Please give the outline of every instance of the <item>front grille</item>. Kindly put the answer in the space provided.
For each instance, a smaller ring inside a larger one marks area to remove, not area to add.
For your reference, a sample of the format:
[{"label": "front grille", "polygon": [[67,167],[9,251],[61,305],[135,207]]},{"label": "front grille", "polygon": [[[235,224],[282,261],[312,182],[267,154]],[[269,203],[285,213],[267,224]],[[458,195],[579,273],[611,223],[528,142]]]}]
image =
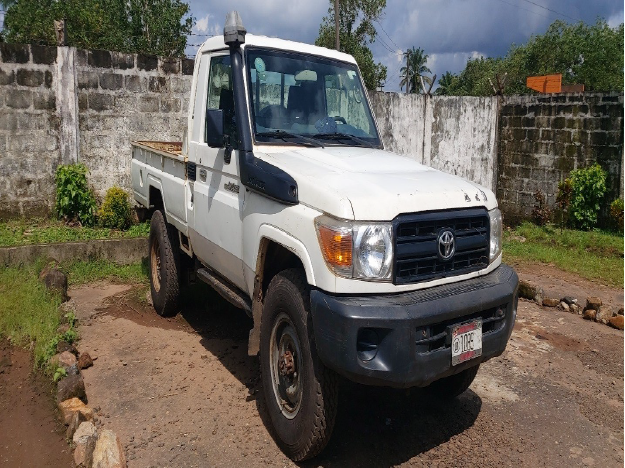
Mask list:
[{"label": "front grille", "polygon": [[505,318],[505,312],[509,304],[504,304],[500,306],[459,318],[432,325],[417,328],[415,342],[417,353],[425,353],[434,351],[439,349],[450,348],[452,329],[454,326],[480,318],[482,319],[482,333],[483,337],[499,330],[503,327]]},{"label": "front grille", "polygon": [[[486,209],[477,208],[461,210],[430,212],[415,214],[399,215],[393,222],[395,247],[394,284],[405,284],[464,274],[484,268],[488,265],[489,245],[489,218]],[[439,254],[438,235],[445,230],[451,231],[455,237],[455,254],[449,259],[444,261]]]}]

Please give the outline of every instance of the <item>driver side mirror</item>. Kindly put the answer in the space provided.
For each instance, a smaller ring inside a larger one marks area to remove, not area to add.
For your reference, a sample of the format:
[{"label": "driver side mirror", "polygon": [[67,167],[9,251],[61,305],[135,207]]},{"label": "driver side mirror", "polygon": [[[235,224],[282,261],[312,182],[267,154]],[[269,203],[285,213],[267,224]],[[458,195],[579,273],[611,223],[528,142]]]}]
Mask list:
[{"label": "driver side mirror", "polygon": [[220,148],[224,147],[224,111],[221,109],[207,109],[206,113],[205,130],[206,143],[211,147]]}]

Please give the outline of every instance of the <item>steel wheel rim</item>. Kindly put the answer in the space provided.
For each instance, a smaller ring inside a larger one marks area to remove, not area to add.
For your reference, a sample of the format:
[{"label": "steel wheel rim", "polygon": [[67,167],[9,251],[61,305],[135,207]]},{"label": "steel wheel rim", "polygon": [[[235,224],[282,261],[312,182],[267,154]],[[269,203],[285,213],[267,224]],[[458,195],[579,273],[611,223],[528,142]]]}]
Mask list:
[{"label": "steel wheel rim", "polygon": [[[282,414],[288,419],[293,419],[298,413],[301,406],[303,389],[301,379],[302,357],[300,344],[294,327],[289,317],[282,312],[276,319],[272,328],[269,353],[272,390],[278,406]],[[292,359],[288,358],[290,352]]]},{"label": "steel wheel rim", "polygon": [[155,239],[151,246],[150,253],[151,274],[152,284],[156,292],[160,292],[161,278],[161,266],[160,251],[157,239]]}]

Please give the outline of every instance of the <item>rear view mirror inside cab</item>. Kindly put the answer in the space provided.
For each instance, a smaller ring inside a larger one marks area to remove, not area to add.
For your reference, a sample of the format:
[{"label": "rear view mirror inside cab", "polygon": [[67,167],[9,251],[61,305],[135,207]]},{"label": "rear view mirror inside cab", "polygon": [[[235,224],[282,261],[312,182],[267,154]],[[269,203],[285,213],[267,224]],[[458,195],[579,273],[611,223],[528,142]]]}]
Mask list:
[{"label": "rear view mirror inside cab", "polygon": [[316,71],[312,70],[304,70],[297,72],[294,77],[294,78],[296,82],[303,81],[317,81],[317,75]]}]

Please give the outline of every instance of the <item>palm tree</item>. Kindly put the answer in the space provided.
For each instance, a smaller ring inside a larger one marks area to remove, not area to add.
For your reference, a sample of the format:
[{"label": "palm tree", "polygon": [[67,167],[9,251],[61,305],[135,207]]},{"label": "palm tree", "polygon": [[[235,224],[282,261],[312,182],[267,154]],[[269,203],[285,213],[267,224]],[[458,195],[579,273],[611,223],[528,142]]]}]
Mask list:
[{"label": "palm tree", "polygon": [[438,95],[450,95],[452,91],[452,87],[457,79],[457,76],[448,71],[446,71],[438,81],[439,86],[435,92]]},{"label": "palm tree", "polygon": [[400,90],[406,87],[406,93],[417,93],[421,91],[422,87],[420,76],[423,76],[424,81],[429,82],[432,80],[428,77],[422,75],[425,73],[431,73],[431,70],[426,66],[428,55],[424,53],[424,49],[412,47],[403,54],[406,60],[406,66],[402,67],[400,71],[401,73]]}]

